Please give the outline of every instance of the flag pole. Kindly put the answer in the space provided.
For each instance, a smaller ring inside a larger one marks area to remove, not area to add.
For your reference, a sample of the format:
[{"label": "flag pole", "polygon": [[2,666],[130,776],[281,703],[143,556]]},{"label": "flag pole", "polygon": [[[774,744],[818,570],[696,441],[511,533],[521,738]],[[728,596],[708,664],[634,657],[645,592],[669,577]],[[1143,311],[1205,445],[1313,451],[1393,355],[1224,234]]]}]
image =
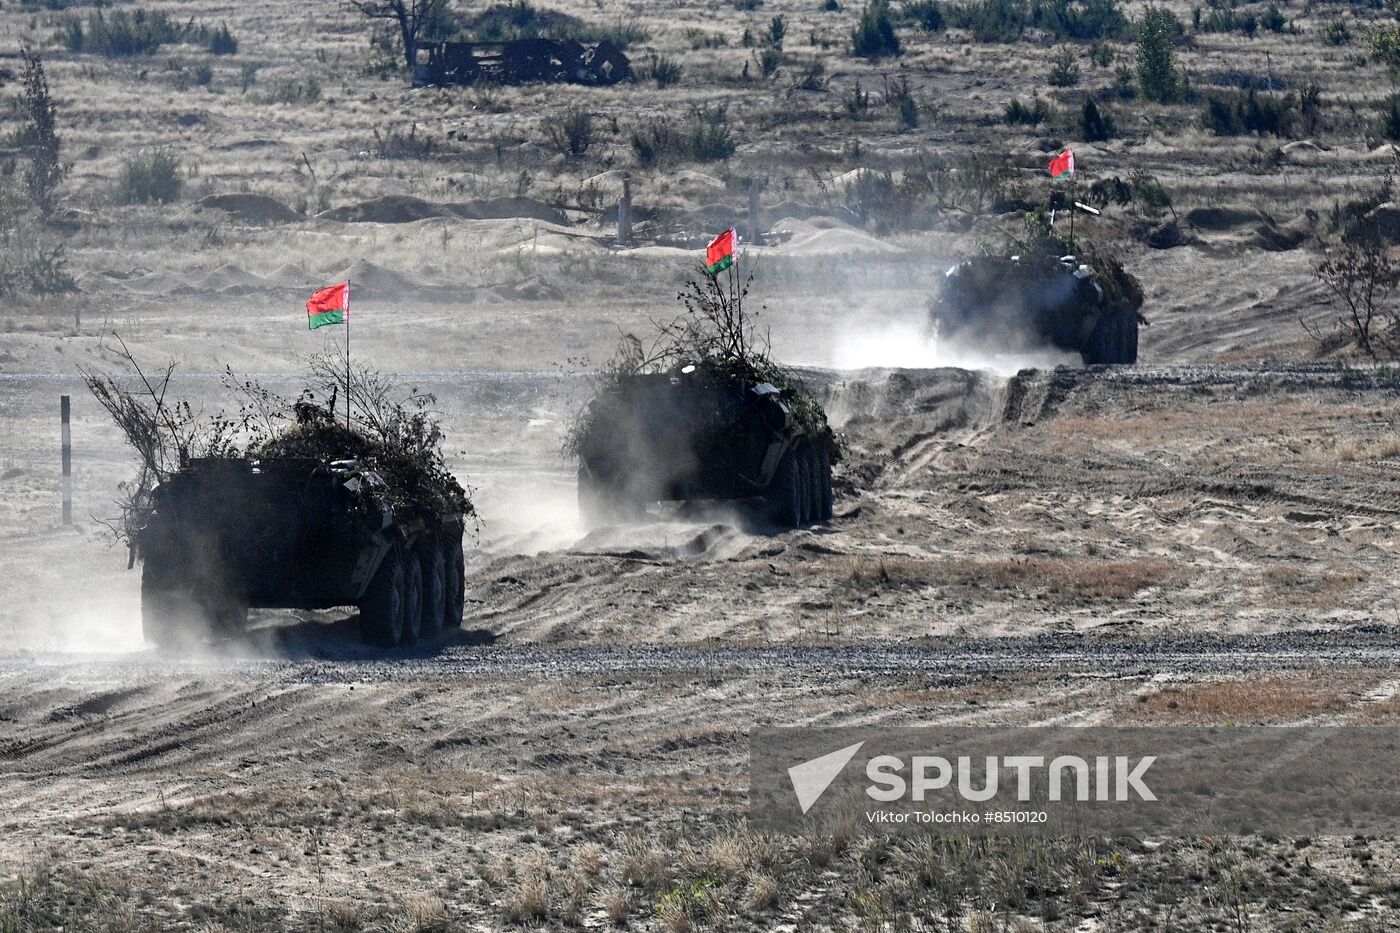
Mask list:
[{"label": "flag pole", "polygon": [[346,284],[345,309],[346,342],[347,377],[346,396],[347,426],[347,432],[351,431],[351,377],[352,373],[350,359],[350,281],[348,278]]},{"label": "flag pole", "polygon": [[1070,202],[1068,209],[1070,215],[1069,234],[1069,241],[1071,252],[1073,253],[1077,252],[1074,236],[1074,226],[1075,212],[1074,208],[1075,196],[1075,190],[1076,180],[1072,173],[1070,180]]}]

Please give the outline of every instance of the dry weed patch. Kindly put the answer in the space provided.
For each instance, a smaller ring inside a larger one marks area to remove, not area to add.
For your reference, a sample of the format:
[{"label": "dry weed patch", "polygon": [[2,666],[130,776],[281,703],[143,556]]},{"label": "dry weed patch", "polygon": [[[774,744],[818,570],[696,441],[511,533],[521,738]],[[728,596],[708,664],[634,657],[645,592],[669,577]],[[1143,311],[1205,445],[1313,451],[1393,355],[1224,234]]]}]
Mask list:
[{"label": "dry weed patch", "polygon": [[1302,606],[1314,608],[1331,608],[1341,606],[1370,576],[1363,569],[1347,567],[1317,570],[1305,564],[1290,562],[1271,566],[1263,570],[1261,577],[1262,584],[1277,594],[1281,603],[1290,606]]},{"label": "dry weed patch", "polygon": [[1295,678],[1274,677],[1248,680],[1227,680],[1167,687],[1156,693],[1139,696],[1135,711],[1157,722],[1206,723],[1225,723],[1244,722],[1277,723],[1292,722],[1344,711],[1350,704],[1334,678],[1324,683]]},{"label": "dry weed patch", "polygon": [[857,589],[942,587],[1041,594],[1060,601],[1072,603],[1125,600],[1147,588],[1178,582],[1184,575],[1184,568],[1179,563],[1153,558],[1117,560],[1059,557],[959,558],[853,557],[802,566],[801,572],[832,577],[835,583]]}]

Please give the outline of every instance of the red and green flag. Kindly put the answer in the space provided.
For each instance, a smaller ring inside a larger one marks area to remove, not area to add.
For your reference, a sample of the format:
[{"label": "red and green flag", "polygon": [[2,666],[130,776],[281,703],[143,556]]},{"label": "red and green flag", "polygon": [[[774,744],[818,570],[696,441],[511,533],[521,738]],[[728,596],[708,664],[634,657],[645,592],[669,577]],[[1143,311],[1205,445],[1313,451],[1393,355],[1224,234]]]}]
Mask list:
[{"label": "red and green flag", "polygon": [[738,237],[736,228],[731,227],[716,237],[708,246],[706,252],[706,270],[710,275],[714,275],[733,265],[738,242]]},{"label": "red and green flag", "polygon": [[1072,177],[1075,172],[1075,159],[1072,150],[1066,149],[1063,153],[1051,160],[1048,167],[1049,174],[1053,180]]},{"label": "red and green flag", "polygon": [[317,290],[306,303],[309,329],[315,329],[323,325],[345,323],[349,312],[349,299],[350,283],[347,282]]}]

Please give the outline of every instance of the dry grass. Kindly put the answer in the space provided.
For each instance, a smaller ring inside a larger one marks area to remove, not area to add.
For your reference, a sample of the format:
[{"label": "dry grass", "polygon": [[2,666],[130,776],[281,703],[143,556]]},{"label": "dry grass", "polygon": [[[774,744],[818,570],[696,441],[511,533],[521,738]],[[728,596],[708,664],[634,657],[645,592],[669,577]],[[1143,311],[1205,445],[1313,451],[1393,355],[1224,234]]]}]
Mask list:
[{"label": "dry grass", "polygon": [[547,917],[552,902],[551,887],[552,873],[548,857],[542,853],[532,853],[518,861],[512,882],[507,889],[501,905],[502,916],[507,922],[520,924],[539,922]]},{"label": "dry grass", "polygon": [[402,898],[402,918],[409,933],[442,933],[448,928],[449,918],[447,907],[441,899],[435,896],[426,894],[410,894]]},{"label": "dry grass", "polygon": [[1152,558],[1113,560],[1059,557],[959,558],[851,557],[802,566],[801,573],[832,577],[836,583],[860,589],[887,587],[938,587],[982,591],[1038,593],[1066,603],[1077,603],[1126,600],[1147,588],[1179,582],[1185,575],[1185,568],[1178,563]]},{"label": "dry grass", "polygon": [[364,912],[360,905],[349,901],[333,900],[324,905],[323,912],[325,920],[336,933],[352,933],[361,929],[364,923]]},{"label": "dry grass", "polygon": [[1378,438],[1369,440],[1349,439],[1338,441],[1334,449],[1337,461],[1345,462],[1363,462],[1393,459],[1400,455],[1400,434],[1391,434]]},{"label": "dry grass", "polygon": [[609,885],[602,890],[599,896],[599,904],[608,922],[616,926],[626,925],[632,913],[633,908],[632,897],[630,893],[626,888],[619,885]]},{"label": "dry grass", "polygon": [[1365,569],[1348,567],[1319,569],[1313,565],[1293,562],[1270,565],[1261,572],[1261,583],[1275,594],[1277,604],[1296,607],[1323,608],[1336,608],[1344,605],[1371,576]]},{"label": "dry grass", "polygon": [[650,890],[658,888],[666,881],[669,860],[666,853],[657,847],[649,835],[638,832],[629,835],[623,842],[620,853],[620,878],[626,884]]},{"label": "dry grass", "polygon": [[1336,679],[1322,681],[1311,679],[1271,677],[1246,680],[1227,680],[1167,687],[1155,693],[1140,696],[1129,713],[1157,723],[1291,723],[1345,711],[1350,704]]}]

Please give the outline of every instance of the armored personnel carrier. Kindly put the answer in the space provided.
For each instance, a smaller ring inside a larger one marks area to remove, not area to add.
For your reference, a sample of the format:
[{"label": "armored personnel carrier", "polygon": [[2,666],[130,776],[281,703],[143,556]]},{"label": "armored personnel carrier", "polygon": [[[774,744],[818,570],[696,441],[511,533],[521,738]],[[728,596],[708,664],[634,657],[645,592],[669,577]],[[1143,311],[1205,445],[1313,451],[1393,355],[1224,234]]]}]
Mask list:
[{"label": "armored personnel carrier", "polygon": [[391,488],[381,476],[356,461],[292,457],[193,459],[152,492],[151,505],[133,539],[142,563],[142,621],[146,640],[161,647],[243,629],[249,607],[319,609],[358,606],[365,639],[386,647],[432,638],[461,624],[464,601],[464,513],[420,505]]},{"label": "armored personnel carrier", "polygon": [[799,392],[735,375],[710,365],[690,363],[661,372],[629,375],[618,378],[591,401],[576,448],[579,457],[578,490],[580,514],[587,527],[641,518],[649,505],[665,501],[759,499],[768,521],[783,528],[829,520],[833,507],[831,468],[840,450],[820,408]]},{"label": "armored personnel carrier", "polygon": [[1136,363],[1138,350],[1138,332],[1143,295],[1139,282],[1115,261],[1104,257],[1092,265],[1072,255],[978,256],[949,269],[932,309],[932,320],[940,336],[969,339],[988,346],[1051,345],[1065,351],[1079,353],[1085,365]]}]

